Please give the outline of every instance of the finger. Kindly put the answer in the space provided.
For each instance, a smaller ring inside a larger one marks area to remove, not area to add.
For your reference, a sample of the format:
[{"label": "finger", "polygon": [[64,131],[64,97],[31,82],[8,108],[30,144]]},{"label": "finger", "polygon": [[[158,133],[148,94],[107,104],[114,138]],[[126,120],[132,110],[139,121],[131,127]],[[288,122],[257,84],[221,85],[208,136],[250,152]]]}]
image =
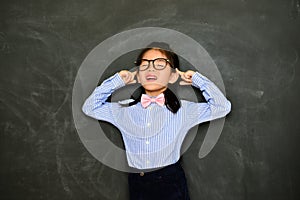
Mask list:
[{"label": "finger", "polygon": [[133,71],[135,72],[132,72],[133,79],[135,79],[137,74],[137,71]]},{"label": "finger", "polygon": [[191,85],[192,83],[193,82],[180,81],[179,84],[182,85]]},{"label": "finger", "polygon": [[131,74],[128,74],[127,78],[126,76],[126,82],[129,83],[135,78],[132,77],[135,77]]},{"label": "finger", "polygon": [[126,79],[128,76],[128,71],[124,70],[123,70],[119,73],[122,78]]},{"label": "finger", "polygon": [[126,76],[126,82],[128,83],[132,81],[133,79],[134,81],[134,76],[130,73],[129,72]]},{"label": "finger", "polygon": [[136,83],[137,81],[136,76],[137,72],[136,71],[131,73],[130,74],[130,79],[127,81],[130,83]]},{"label": "finger", "polygon": [[184,72],[181,71],[177,68],[176,67],[176,72],[181,75],[185,74],[184,73]]},{"label": "finger", "polygon": [[191,79],[192,76],[190,72],[189,71],[185,73],[184,72],[184,77],[187,79]]},{"label": "finger", "polygon": [[183,80],[187,82],[191,82],[191,80],[189,76],[185,74],[184,74],[181,76],[182,80]]},{"label": "finger", "polygon": [[189,70],[188,69],[187,73],[190,77],[191,79],[195,73],[195,71]]},{"label": "finger", "polygon": [[130,81],[128,84],[133,84],[138,82],[135,80]]},{"label": "finger", "polygon": [[121,76],[124,81],[128,80],[127,79],[127,75],[126,74],[122,74]]}]

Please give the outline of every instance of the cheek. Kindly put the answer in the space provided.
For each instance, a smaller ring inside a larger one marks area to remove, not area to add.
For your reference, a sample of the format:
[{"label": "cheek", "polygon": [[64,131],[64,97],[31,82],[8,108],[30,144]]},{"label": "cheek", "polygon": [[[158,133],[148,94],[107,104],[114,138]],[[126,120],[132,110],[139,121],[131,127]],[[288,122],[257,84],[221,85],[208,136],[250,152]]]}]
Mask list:
[{"label": "cheek", "polygon": [[159,79],[160,81],[164,83],[168,83],[170,79],[170,73],[168,72],[164,72],[160,74]]},{"label": "cheek", "polygon": [[138,82],[141,83],[142,80],[142,76],[140,72],[138,72],[136,76]]}]

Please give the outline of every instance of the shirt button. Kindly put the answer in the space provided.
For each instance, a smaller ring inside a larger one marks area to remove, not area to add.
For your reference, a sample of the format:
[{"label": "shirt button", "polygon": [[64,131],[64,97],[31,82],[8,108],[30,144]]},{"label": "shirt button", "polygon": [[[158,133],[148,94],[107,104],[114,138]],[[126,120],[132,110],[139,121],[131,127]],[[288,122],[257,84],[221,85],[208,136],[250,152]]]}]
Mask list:
[{"label": "shirt button", "polygon": [[148,164],[151,162],[148,160],[145,162]]},{"label": "shirt button", "polygon": [[144,176],[144,172],[140,172],[140,176]]},{"label": "shirt button", "polygon": [[147,125],[149,128],[151,124],[149,123],[147,123]]},{"label": "shirt button", "polygon": [[145,142],[147,145],[151,143],[148,141]]}]

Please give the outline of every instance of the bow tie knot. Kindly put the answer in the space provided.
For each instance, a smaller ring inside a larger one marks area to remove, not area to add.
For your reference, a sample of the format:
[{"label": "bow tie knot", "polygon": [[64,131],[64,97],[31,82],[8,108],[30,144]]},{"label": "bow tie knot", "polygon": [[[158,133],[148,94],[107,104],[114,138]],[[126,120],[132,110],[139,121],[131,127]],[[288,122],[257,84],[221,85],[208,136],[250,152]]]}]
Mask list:
[{"label": "bow tie knot", "polygon": [[142,94],[141,101],[141,103],[144,108],[148,107],[153,101],[154,104],[154,102],[158,104],[159,106],[163,106],[165,102],[164,94],[162,92],[161,94],[154,98],[149,97],[148,95]]}]

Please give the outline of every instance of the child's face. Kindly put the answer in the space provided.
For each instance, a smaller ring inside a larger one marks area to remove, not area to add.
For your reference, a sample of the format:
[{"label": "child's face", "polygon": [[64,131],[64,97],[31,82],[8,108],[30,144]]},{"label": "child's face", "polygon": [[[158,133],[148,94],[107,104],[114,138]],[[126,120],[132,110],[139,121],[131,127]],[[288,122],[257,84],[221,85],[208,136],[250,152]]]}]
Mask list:
[{"label": "child's face", "polygon": [[[167,65],[164,69],[160,70],[155,69],[153,66],[153,62],[150,62],[150,64],[149,68],[143,71],[139,70],[137,74],[137,78],[138,80],[145,89],[146,93],[147,94],[151,96],[157,96],[165,90],[167,89],[168,83],[173,83],[177,80],[178,76],[177,72],[172,72],[172,69],[169,63]],[[142,59],[153,60],[159,58],[163,58],[168,59],[163,53],[158,50],[154,49],[151,49],[144,54]]]}]

